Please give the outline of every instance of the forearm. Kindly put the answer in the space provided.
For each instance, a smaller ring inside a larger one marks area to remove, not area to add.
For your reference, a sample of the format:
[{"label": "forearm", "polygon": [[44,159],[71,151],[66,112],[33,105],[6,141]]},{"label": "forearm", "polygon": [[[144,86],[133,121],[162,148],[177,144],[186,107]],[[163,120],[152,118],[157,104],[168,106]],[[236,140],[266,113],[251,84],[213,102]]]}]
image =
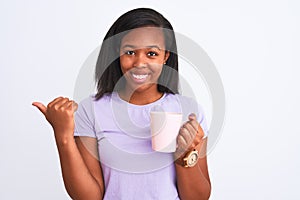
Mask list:
[{"label": "forearm", "polygon": [[209,199],[210,194],[211,190],[211,186],[209,181],[204,175],[198,164],[193,167],[189,168],[186,168],[181,166],[177,164],[175,164],[176,171],[177,177],[177,185],[180,198],[184,200],[194,199],[205,200]]},{"label": "forearm", "polygon": [[[56,142],[59,154],[63,178],[66,190],[73,200],[90,199],[88,200],[98,199],[96,200],[102,199],[103,195],[103,191],[101,191],[100,187],[95,178],[91,174],[88,169],[79,151],[75,142],[74,137],[70,138],[56,138]],[[54,135],[63,135],[58,133],[57,133]]]},{"label": "forearm", "polygon": [[[199,151],[199,159],[196,165],[195,166],[186,168],[176,162],[175,166],[177,178],[177,185],[180,198],[184,200],[194,199],[205,200],[209,199],[211,191],[211,187],[210,180],[208,172],[207,160],[206,151],[207,143],[207,139],[205,139],[198,145],[194,148]],[[184,158],[179,158],[182,159]]]},{"label": "forearm", "polygon": [[[209,199],[211,190],[210,180],[208,171],[206,151],[207,145],[207,138],[204,138],[204,133],[194,114],[190,114],[189,117],[189,121],[183,124],[181,128],[177,137],[177,142],[178,146],[174,155],[175,159],[175,165],[177,181],[177,186],[180,199],[187,200],[195,200],[193,199],[205,200]],[[186,167],[182,166],[188,163],[184,163],[183,159],[188,160],[189,164]]]}]

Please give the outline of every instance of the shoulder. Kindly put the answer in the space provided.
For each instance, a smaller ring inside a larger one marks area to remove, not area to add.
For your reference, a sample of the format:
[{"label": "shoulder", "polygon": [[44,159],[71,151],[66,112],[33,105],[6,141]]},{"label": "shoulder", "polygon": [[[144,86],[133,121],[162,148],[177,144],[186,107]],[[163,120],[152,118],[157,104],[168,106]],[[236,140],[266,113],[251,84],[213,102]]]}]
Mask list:
[{"label": "shoulder", "polygon": [[190,113],[194,113],[198,116],[196,117],[203,118],[204,116],[204,111],[201,104],[197,101],[195,97],[193,98],[188,96],[184,96],[180,94],[168,94],[167,97],[169,100],[170,101],[175,102],[173,101],[177,101],[182,113],[187,117]]},{"label": "shoulder", "polygon": [[[96,124],[97,119],[97,115],[105,115],[108,111],[109,113],[109,107],[107,103],[110,101],[110,95],[106,95],[97,100],[94,95],[90,95],[79,102],[77,111],[75,113],[75,119],[77,123],[78,124],[82,123],[83,124],[89,124],[93,128]],[[98,127],[95,128],[98,129]]]},{"label": "shoulder", "polygon": [[169,101],[176,101],[182,105],[194,105],[194,106],[198,104],[196,100],[194,98],[186,96],[184,96],[180,94],[170,94],[170,93],[166,95],[166,100]]},{"label": "shoulder", "polygon": [[108,101],[109,96],[104,96],[97,100],[94,94],[92,94],[87,97],[81,100],[78,104],[77,114],[90,116],[90,115],[94,116],[95,109],[97,109],[99,107],[103,107],[101,104],[105,106],[107,101]]},{"label": "shoulder", "polygon": [[110,95],[105,95],[99,99],[96,99],[94,94],[91,94],[91,95],[81,100],[78,105],[81,107],[85,108],[89,108],[94,106],[96,104],[106,103],[110,101]]}]

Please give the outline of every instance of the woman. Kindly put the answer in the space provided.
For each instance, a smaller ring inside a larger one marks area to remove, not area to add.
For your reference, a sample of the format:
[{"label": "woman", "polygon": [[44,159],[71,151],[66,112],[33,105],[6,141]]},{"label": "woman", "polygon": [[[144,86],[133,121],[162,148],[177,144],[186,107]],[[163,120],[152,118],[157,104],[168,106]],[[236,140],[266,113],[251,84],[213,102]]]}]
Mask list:
[{"label": "woman", "polygon": [[[211,188],[206,159],[206,148],[207,140],[206,136],[207,128],[203,114],[195,104],[195,102],[178,94],[178,60],[176,42],[172,26],[161,14],[151,9],[139,8],[130,11],[119,17],[109,30],[104,39],[97,62],[95,75],[97,86],[97,93],[82,101],[78,106],[74,101],[61,97],[56,98],[46,106],[38,102],[33,103],[44,115],[53,128],[59,153],[63,177],[67,193],[74,199],[209,199]],[[166,111],[174,112],[183,111],[182,107],[189,106],[184,112],[190,112],[185,122],[180,129],[177,138],[177,147],[175,153],[159,153],[154,155],[156,159],[152,160],[151,138],[146,136],[149,132],[149,113],[156,105]],[[143,161],[152,163],[146,166],[140,161],[131,161],[141,153],[149,156]],[[158,159],[163,161],[164,165],[151,164]],[[126,112],[122,112],[122,108],[126,108]],[[120,156],[120,152],[126,153]]]}]

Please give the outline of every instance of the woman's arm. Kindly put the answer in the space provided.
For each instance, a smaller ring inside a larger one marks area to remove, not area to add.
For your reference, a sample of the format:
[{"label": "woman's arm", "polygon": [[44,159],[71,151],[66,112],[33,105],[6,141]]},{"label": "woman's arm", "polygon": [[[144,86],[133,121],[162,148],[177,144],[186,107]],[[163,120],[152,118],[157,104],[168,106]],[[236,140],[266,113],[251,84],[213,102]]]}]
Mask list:
[{"label": "woman's arm", "polygon": [[[190,115],[188,122],[184,124],[180,131],[177,139],[178,147],[175,153],[175,158],[177,159],[175,162],[175,166],[177,178],[177,185],[180,198],[184,200],[194,199],[205,200],[209,199],[211,191],[211,186],[210,181],[207,164],[206,150],[207,146],[207,138],[203,139],[204,134],[202,129],[196,119],[195,115]],[[186,153],[194,149],[198,150],[199,154],[199,158],[198,162],[195,166],[191,167],[187,167],[182,166],[181,161],[186,154]]]},{"label": "woman's arm", "polygon": [[84,139],[76,138],[74,141],[74,113],[77,108],[77,104],[73,101],[71,101],[67,98],[59,97],[50,102],[46,108],[43,104],[37,102],[33,103],[44,115],[53,128],[55,136],[56,144],[58,149],[60,161],[64,183],[67,191],[71,198],[75,200],[87,199],[91,200],[96,199],[98,200],[103,198],[104,190],[102,174],[99,162],[97,158],[97,143],[96,139],[90,138],[82,138]]},{"label": "woman's arm", "polygon": [[75,200],[87,200],[85,199],[94,200],[92,199],[98,200],[103,198],[104,192],[104,187],[102,173],[99,161],[92,153],[91,150],[97,148],[97,140],[94,138],[80,138],[76,137],[75,139],[68,141],[63,142],[57,141],[57,148],[58,148],[61,166],[64,183],[66,189],[71,198]]},{"label": "woman's arm", "polygon": [[[206,149],[207,140],[206,138],[203,142],[203,143],[202,150],[199,149],[201,145],[199,145],[195,148],[200,152],[200,157],[197,164],[193,167],[187,168],[182,166],[182,165],[175,163],[176,172],[177,176],[177,185],[179,194],[181,199],[186,200],[190,199],[205,200],[209,199],[210,194],[211,190],[210,178],[209,177],[207,163],[207,159],[206,155],[203,155],[201,151],[205,151],[203,149]],[[203,156],[205,157],[201,157],[201,153]]]},{"label": "woman's arm", "polygon": [[76,144],[88,169],[91,174],[96,181],[99,187],[100,187],[101,197],[97,199],[102,199],[104,195],[104,184],[102,170],[99,159],[98,148],[97,140],[96,138],[86,137],[75,137]]}]

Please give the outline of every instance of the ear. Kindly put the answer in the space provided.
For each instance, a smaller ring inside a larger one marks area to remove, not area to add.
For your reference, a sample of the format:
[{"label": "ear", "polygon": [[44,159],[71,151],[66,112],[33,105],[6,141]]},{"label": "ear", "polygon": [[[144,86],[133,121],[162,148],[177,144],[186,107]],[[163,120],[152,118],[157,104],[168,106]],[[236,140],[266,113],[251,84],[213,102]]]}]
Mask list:
[{"label": "ear", "polygon": [[170,55],[170,52],[169,51],[165,51],[164,63],[167,62],[168,59]]}]

